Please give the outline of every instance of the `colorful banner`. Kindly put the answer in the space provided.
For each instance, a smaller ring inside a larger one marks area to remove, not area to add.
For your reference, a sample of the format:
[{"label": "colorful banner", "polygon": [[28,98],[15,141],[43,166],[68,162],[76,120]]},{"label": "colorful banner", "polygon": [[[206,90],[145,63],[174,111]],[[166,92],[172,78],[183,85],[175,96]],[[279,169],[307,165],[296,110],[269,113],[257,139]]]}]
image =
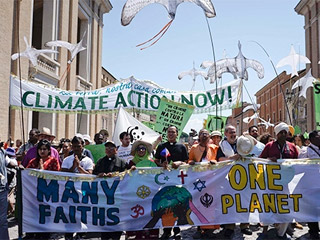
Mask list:
[{"label": "colorful banner", "polygon": [[178,134],[177,139],[179,139],[182,132],[184,128],[192,114],[194,109],[194,106],[192,106],[172,101],[162,97],[160,103],[156,118],[155,131],[161,134],[162,136],[162,141],[165,142],[167,141],[167,128],[172,125],[176,126],[178,130]]},{"label": "colorful banner", "polygon": [[[202,91],[182,92],[163,88],[150,81],[140,81],[131,76],[131,78],[123,80],[115,84],[99,89],[87,91],[71,91],[63,90],[46,85],[39,84],[28,81],[22,81],[22,104],[24,108],[36,111],[57,112],[73,113],[81,111],[87,113],[103,112],[111,110],[117,109],[121,106],[125,108],[135,108],[146,111],[158,111],[160,100],[163,96],[171,100],[195,106],[195,113],[200,113],[214,111],[217,106],[220,109],[230,109],[235,105],[238,90],[239,80],[233,81],[217,89],[217,95],[215,90]],[[20,83],[19,79],[15,77],[11,77],[10,85],[10,105],[17,108],[21,106],[20,89]]]},{"label": "colorful banner", "polygon": [[316,126],[316,130],[320,130],[320,107],[319,109],[320,103],[320,82],[318,81],[314,83],[314,95],[315,117]]},{"label": "colorful banner", "polygon": [[176,170],[172,169],[168,171],[161,168],[143,168],[118,174],[111,178],[96,178],[92,175],[88,175],[27,169],[22,172],[23,232],[95,232],[149,229],[167,226],[227,224],[241,222],[257,223],[262,222],[267,223],[274,222],[278,223],[295,221],[302,222],[320,222],[320,186],[313,181],[320,178],[320,160],[298,160],[290,159],[281,164],[258,160],[252,161],[240,161],[236,162],[228,161],[214,165],[203,163],[192,167],[187,165]]}]

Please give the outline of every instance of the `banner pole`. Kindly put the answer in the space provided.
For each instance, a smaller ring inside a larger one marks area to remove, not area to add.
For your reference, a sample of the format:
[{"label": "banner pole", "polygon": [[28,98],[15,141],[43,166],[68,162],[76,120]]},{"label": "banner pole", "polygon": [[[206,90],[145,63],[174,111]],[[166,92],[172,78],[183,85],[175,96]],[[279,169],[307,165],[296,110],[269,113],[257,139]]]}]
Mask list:
[{"label": "banner pole", "polygon": [[22,238],[23,231],[22,226],[22,191],[22,184],[21,171],[23,171],[19,168],[17,171],[17,194],[16,199],[17,203],[16,204],[18,215],[18,239],[21,240]]}]

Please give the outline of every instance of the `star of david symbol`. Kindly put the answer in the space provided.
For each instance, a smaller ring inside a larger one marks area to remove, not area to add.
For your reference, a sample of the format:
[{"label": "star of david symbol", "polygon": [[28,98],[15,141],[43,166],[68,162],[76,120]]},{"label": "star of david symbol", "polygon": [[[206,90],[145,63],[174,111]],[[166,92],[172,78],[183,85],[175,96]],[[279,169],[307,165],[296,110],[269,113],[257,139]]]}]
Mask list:
[{"label": "star of david symbol", "polygon": [[206,188],[205,183],[207,181],[202,181],[199,179],[197,179],[197,181],[193,183],[195,187],[194,186],[194,190],[197,189],[200,193],[202,190],[202,189]]}]

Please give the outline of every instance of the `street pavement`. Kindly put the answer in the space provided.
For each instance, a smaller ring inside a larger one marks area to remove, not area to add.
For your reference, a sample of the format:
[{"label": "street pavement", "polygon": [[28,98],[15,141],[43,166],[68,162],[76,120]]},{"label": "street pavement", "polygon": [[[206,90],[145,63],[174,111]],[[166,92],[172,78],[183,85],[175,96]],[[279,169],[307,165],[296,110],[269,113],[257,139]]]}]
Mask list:
[{"label": "street pavement", "polygon": [[[275,229],[273,227],[269,227],[268,233],[267,237],[263,235],[261,235],[262,231],[262,227],[253,226],[249,226],[253,232],[252,236],[242,234],[238,226],[236,227],[235,232],[231,239],[234,240],[252,240],[259,239],[257,240],[266,239],[272,239],[276,240],[281,238],[277,238]],[[288,239],[309,240],[308,228],[306,224],[302,224],[304,229],[297,229],[296,227],[291,235],[287,234]],[[10,239],[18,239],[18,225],[17,221],[13,218],[8,218],[9,226],[9,233]],[[193,239],[193,235],[196,231],[196,227],[181,227],[181,239]],[[223,230],[221,229],[215,230],[214,234],[213,239],[222,239],[220,240],[226,239],[223,234]],[[83,239],[87,239],[98,240],[99,238],[92,233],[88,233]],[[52,239],[64,239],[63,234],[54,234]],[[120,240],[125,240],[125,235],[123,234]],[[172,236],[170,239],[174,239]],[[1,235],[0,238],[1,240]]]}]

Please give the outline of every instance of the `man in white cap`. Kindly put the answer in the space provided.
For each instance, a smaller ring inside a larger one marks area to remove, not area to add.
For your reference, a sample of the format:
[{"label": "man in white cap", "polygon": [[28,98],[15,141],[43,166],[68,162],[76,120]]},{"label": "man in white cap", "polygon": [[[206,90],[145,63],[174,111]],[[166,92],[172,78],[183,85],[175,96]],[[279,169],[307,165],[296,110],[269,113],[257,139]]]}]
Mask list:
[{"label": "man in white cap", "polygon": [[274,162],[276,162],[278,158],[279,159],[291,159],[298,158],[299,151],[298,150],[294,144],[287,141],[286,142],[287,135],[289,131],[289,127],[286,123],[282,122],[277,125],[276,125],[274,129],[276,136],[276,141],[271,142],[267,143],[264,149],[260,155],[259,157],[262,158],[266,158]]},{"label": "man in white cap", "polygon": [[[298,158],[299,151],[298,150],[294,144],[287,141],[286,140],[289,131],[289,127],[286,123],[282,122],[275,126],[274,130],[276,135],[276,141],[273,141],[266,144],[264,149],[260,155],[259,157],[268,159],[276,163],[278,159],[293,159]],[[277,232],[278,236],[282,238],[286,238],[286,233],[289,223],[280,223],[277,227]],[[267,226],[264,227],[264,232],[268,231],[267,230]]]}]

